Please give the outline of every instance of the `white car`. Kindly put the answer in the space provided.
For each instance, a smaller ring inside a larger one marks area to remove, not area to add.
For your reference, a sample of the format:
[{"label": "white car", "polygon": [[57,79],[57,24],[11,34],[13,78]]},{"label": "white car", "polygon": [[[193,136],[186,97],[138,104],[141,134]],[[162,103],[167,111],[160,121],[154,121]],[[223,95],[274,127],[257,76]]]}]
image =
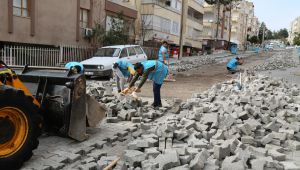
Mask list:
[{"label": "white car", "polygon": [[113,63],[119,60],[119,59],[126,60],[134,64],[138,62],[146,61],[147,57],[145,53],[142,48],[138,45],[118,45],[114,46],[108,46],[100,48],[97,51],[92,58],[85,60],[81,62],[84,66],[85,72],[84,74],[88,77],[95,76],[105,76],[112,77],[112,67]]}]

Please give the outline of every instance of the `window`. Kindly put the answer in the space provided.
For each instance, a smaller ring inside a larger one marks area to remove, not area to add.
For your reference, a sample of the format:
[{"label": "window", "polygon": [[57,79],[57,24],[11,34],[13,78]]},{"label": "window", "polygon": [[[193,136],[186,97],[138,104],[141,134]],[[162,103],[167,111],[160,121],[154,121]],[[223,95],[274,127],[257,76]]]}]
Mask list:
[{"label": "window", "polygon": [[127,49],[125,48],[121,51],[120,58],[128,57]]},{"label": "window", "polygon": [[170,33],[177,35],[179,35],[179,23],[175,21],[173,21],[172,28],[172,32]]},{"label": "window", "polygon": [[118,57],[120,52],[120,49],[118,48],[102,48],[98,49],[96,53],[95,52],[94,56],[99,57]]},{"label": "window", "polygon": [[193,28],[189,26],[188,25],[188,29],[187,33],[188,31],[188,35],[191,39],[193,36]]},{"label": "window", "polygon": [[143,49],[142,51],[141,47],[137,46],[135,47],[134,48],[137,54],[143,54]]},{"label": "window", "polygon": [[129,56],[133,56],[136,55],[136,52],[133,47],[129,47],[128,50]]},{"label": "window", "polygon": [[161,31],[166,33],[170,33],[171,29],[171,20],[164,18],[161,17],[160,23],[161,27]]},{"label": "window", "polygon": [[28,17],[29,17],[28,2],[30,0],[13,0],[13,15],[17,16]]},{"label": "window", "polygon": [[83,28],[87,28],[88,26],[88,10],[86,9],[82,9],[81,7],[80,12],[80,27]]}]

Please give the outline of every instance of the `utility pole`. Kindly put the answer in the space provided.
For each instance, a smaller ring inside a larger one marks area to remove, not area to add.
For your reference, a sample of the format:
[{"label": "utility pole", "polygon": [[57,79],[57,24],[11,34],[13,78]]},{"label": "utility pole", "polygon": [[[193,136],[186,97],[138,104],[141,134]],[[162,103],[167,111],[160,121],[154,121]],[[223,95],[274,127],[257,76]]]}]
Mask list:
[{"label": "utility pole", "polygon": [[220,0],[217,0],[217,11],[218,9],[217,14],[217,25],[215,39],[214,48],[215,50],[218,41],[219,27],[220,13]]},{"label": "utility pole", "polygon": [[232,23],[232,9],[233,5],[231,1],[230,4],[230,12],[229,16],[230,14],[229,19],[229,41],[228,39],[229,43],[229,48],[231,45],[231,37]]},{"label": "utility pole", "polygon": [[245,29],[245,33],[244,42],[245,40],[244,47],[246,51],[247,44],[247,40],[248,36],[247,38],[248,30],[248,14],[246,14],[246,18]]},{"label": "utility pole", "polygon": [[264,25],[263,30],[262,43],[262,45],[265,39],[265,27]]},{"label": "utility pole", "polygon": [[183,56],[183,49],[184,39],[185,29],[186,23],[185,25],[186,17],[186,13],[187,15],[186,8],[187,0],[182,0],[182,7],[181,11],[182,11],[181,15],[180,30],[180,38],[179,42],[180,50],[178,59],[182,58]]}]

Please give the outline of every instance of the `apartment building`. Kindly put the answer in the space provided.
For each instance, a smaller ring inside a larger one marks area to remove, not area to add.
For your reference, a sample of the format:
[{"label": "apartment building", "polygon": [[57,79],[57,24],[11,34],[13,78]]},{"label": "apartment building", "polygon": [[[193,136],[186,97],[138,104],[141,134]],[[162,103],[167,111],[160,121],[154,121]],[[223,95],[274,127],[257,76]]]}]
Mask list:
[{"label": "apartment building", "polygon": [[[203,6],[203,0],[189,0],[185,1],[186,5],[184,7],[187,9],[182,10],[182,0],[142,0],[141,17],[141,36],[142,42],[146,45],[159,46],[161,41],[164,40],[168,41],[171,45],[171,48],[178,50],[179,43],[180,39],[180,35],[181,15],[184,15],[183,25],[184,25],[183,31],[183,35],[184,53],[189,55],[202,49],[202,41],[203,19],[203,15],[204,11]],[[182,13],[183,10],[186,13]]]},{"label": "apartment building", "polygon": [[204,6],[204,1],[202,0],[188,0],[187,7],[187,14],[186,21],[184,20],[186,26],[185,27],[183,39],[183,44],[186,48],[186,52],[189,53],[194,53],[198,50],[202,49],[203,35],[203,26]]},{"label": "apartment building", "polygon": [[[231,37],[231,41],[237,44],[239,49],[245,49],[247,42],[247,38],[248,36],[258,34],[258,29],[259,25],[254,14],[254,7],[253,3],[245,0],[244,0],[237,2],[234,4],[234,8],[232,8],[232,20]],[[255,25],[252,24],[255,22]]]},{"label": "apartment building", "polygon": [[293,44],[294,36],[295,38],[295,33],[300,33],[300,16],[298,17],[291,22],[289,31],[289,35],[288,40],[290,43],[291,44]]},{"label": "apartment building", "polygon": [[206,49],[212,49],[210,48],[219,49],[226,49],[228,46],[229,38],[230,12],[228,7],[223,5],[220,5],[219,14],[219,20],[218,17],[218,9],[217,5],[209,5],[208,3],[204,3],[204,18],[203,22],[204,26],[203,41],[203,47]]},{"label": "apartment building", "polygon": [[103,6],[102,10],[105,11],[105,18],[102,19],[105,21],[105,27],[106,31],[110,30],[112,26],[112,22],[111,24],[113,18],[118,18],[119,20],[121,16],[122,20],[122,22],[125,29],[125,30],[129,36],[129,40],[127,40],[131,43],[138,43],[140,40],[139,33],[140,35],[140,18],[138,14],[139,9],[141,5],[141,0],[106,0],[105,2],[105,6]]},{"label": "apartment building", "polygon": [[41,1],[35,0],[0,0],[0,40],[1,44],[24,44],[54,46],[58,46],[63,44],[81,46],[87,46],[91,45],[91,40],[92,28],[94,28],[96,23],[100,23],[105,26],[106,31],[110,29],[111,18],[115,17],[121,13],[126,23],[132,23],[132,26],[128,28],[128,33],[134,41],[138,39],[135,30],[139,30],[137,22],[138,17],[136,5],[134,1],[130,1],[126,2],[122,0],[62,0],[45,0]]},{"label": "apartment building", "polygon": [[250,26],[248,30],[248,33],[249,37],[256,36],[258,36],[259,32],[260,23],[259,22],[258,18],[255,16],[253,16],[253,17],[249,19],[249,23],[248,25]]}]

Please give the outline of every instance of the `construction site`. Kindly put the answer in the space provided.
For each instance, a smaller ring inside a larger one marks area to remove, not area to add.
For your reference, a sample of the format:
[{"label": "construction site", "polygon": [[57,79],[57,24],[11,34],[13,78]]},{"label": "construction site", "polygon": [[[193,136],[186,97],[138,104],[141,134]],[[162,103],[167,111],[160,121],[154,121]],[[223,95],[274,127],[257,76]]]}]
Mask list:
[{"label": "construction site", "polygon": [[248,0],[45,0],[0,0],[0,170],[300,170],[300,15],[299,11],[300,1]]},{"label": "construction site", "polygon": [[177,82],[166,82],[162,87],[162,107],[156,109],[150,106],[152,95],[151,83],[147,82],[141,93],[136,98],[130,95],[118,94],[114,80],[89,79],[86,83],[86,93],[101,104],[105,116],[95,127],[86,129],[86,139],[82,141],[61,137],[51,133],[44,133],[39,138],[39,147],[33,151],[33,156],[23,164],[21,169],[26,170],[32,169],[41,170],[67,170],[71,169],[92,170],[110,169],[119,170],[133,169],[131,170],[143,169],[150,170],[159,169],[186,170],[190,169],[195,170],[201,169],[210,170],[252,169],[259,170],[272,169],[293,170],[300,169],[300,88],[299,55],[296,49],[282,49],[268,52],[238,54],[244,60],[244,64],[239,67],[240,72],[235,74],[229,74],[223,66],[234,54],[224,54],[205,56],[200,59],[196,56],[174,61],[169,67]]}]

